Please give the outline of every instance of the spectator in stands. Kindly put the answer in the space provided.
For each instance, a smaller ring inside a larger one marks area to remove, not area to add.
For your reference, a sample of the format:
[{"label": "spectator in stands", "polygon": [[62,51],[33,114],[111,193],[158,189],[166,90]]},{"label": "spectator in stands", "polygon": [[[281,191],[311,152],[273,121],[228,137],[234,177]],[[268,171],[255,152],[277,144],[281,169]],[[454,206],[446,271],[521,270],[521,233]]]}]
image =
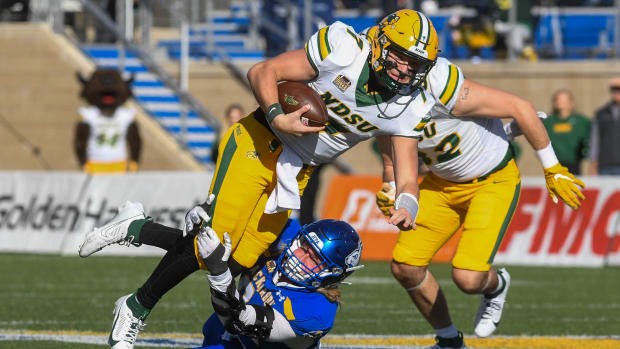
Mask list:
[{"label": "spectator in stands", "polygon": [[[118,71],[110,69],[99,69],[87,80],[78,73],[78,78],[83,87],[80,96],[88,102],[90,106],[78,108],[80,120],[75,127],[74,149],[79,163],[86,172],[91,174],[100,173],[120,173],[137,171],[141,150],[141,140],[137,124],[134,118],[135,111],[122,105],[132,96],[131,85],[132,79],[124,81]],[[129,147],[129,157],[127,152]]]},{"label": "spectator in stands", "polygon": [[571,173],[576,174],[580,174],[580,163],[587,155],[590,137],[590,120],[586,117],[574,110],[574,98],[571,92],[565,89],[560,89],[553,94],[552,101],[553,110],[549,117],[543,121],[549,135],[554,150],[560,163],[564,166],[568,168]]},{"label": "spectator in stands", "polygon": [[0,0],[0,21],[27,21],[29,16],[30,10],[30,0]]},{"label": "spectator in stands", "polygon": [[[223,127],[224,130],[228,129],[232,125],[237,122],[245,116],[245,113],[243,108],[240,104],[234,103],[228,106],[225,111],[225,119],[227,123],[225,127]],[[219,135],[212,149],[211,158],[213,163],[216,163],[219,153],[218,149],[220,141],[220,137]]]},{"label": "spectator in stands", "polygon": [[611,101],[596,112],[592,122],[590,141],[590,157],[591,161],[590,172],[595,175],[620,175],[620,76],[616,76],[611,81],[609,87],[611,95]]}]

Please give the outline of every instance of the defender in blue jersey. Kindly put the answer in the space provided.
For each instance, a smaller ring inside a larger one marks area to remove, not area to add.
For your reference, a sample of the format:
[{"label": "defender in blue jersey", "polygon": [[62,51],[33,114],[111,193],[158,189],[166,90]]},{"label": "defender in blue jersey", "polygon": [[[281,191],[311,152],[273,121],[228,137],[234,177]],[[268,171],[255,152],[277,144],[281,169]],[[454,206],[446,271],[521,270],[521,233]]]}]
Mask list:
[{"label": "defender in blue jersey", "polygon": [[231,249],[226,238],[223,246],[212,228],[205,228],[199,235],[197,242],[199,252],[211,272],[208,276],[211,289],[211,297],[215,312],[206,322],[203,328],[204,337],[203,348],[319,348],[320,339],[332,328],[340,297],[337,285],[355,270],[364,267],[359,265],[362,246],[358,233],[346,222],[333,220],[323,220],[301,227],[289,224],[277,242],[272,246],[279,255],[272,259],[266,258],[249,273],[241,278],[237,289],[227,264]]}]

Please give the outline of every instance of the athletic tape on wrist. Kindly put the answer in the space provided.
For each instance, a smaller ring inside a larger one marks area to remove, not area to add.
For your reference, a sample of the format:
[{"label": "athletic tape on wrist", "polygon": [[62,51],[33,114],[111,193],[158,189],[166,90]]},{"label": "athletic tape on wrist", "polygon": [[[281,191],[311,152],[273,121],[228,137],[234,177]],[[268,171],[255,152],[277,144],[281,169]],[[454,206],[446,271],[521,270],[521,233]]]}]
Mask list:
[{"label": "athletic tape on wrist", "polygon": [[285,114],[280,103],[275,103],[267,107],[266,119],[267,117],[268,122],[272,122],[274,118],[281,114]]},{"label": "athletic tape on wrist", "polygon": [[544,169],[546,169],[554,166],[559,163],[559,162],[555,153],[552,147],[551,143],[550,143],[544,148],[536,151],[536,153]]},{"label": "athletic tape on wrist", "polygon": [[409,193],[401,193],[396,199],[393,207],[397,210],[401,208],[405,208],[410,214],[414,223],[416,219],[419,207],[418,201],[416,197]]}]

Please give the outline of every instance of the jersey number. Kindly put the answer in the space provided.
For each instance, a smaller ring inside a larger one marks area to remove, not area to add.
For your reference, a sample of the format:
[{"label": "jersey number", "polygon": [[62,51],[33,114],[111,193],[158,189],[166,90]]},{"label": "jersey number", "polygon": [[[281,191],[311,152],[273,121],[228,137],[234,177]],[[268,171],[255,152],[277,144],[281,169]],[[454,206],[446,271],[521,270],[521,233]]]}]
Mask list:
[{"label": "jersey number", "polygon": [[[461,139],[458,133],[451,133],[440,141],[434,149],[435,152],[442,153],[437,156],[437,163],[442,163],[450,160],[460,155],[461,155],[461,151],[458,147]],[[419,154],[425,164],[429,166],[432,164],[432,159],[426,154],[420,151]],[[425,129],[425,134],[429,134],[431,132],[435,133],[434,124],[433,122],[426,127],[429,128],[429,132]]]},{"label": "jersey number", "polygon": [[108,144],[110,146],[114,146],[117,142],[119,138],[119,134],[114,134],[109,137],[104,133],[100,133],[96,138],[97,139],[97,143],[100,147],[101,146]]}]

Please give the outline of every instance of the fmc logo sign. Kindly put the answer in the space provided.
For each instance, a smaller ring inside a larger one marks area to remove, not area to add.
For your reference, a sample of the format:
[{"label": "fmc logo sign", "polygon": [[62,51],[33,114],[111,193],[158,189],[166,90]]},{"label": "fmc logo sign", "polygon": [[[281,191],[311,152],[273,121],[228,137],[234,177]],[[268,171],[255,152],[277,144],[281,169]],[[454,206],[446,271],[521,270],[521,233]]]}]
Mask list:
[{"label": "fmc logo sign", "polygon": [[[579,265],[596,266],[608,263],[620,266],[620,178],[610,177],[584,177],[587,187],[584,192],[586,198],[581,209],[575,211],[563,204],[554,204],[549,197],[542,178],[523,178],[521,197],[511,224],[504,238],[494,262],[501,263],[532,265]],[[387,222],[375,204],[375,194],[381,185],[381,178],[377,176],[336,176],[330,184],[322,216],[326,218],[342,219],[353,225],[361,234],[364,244],[362,259],[391,260],[391,253],[398,236],[398,230]],[[435,260],[442,261],[450,261],[460,237],[458,232],[437,254]]]}]

